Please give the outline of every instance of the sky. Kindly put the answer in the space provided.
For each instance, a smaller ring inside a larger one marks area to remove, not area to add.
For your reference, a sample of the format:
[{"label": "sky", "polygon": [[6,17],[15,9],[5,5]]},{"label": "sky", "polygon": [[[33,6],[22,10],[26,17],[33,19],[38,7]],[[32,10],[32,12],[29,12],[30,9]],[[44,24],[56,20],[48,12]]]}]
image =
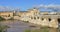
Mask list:
[{"label": "sky", "polygon": [[56,5],[60,5],[60,0],[0,0],[0,6],[6,6],[10,7],[19,8],[22,10],[26,10],[35,6],[41,5],[42,4],[47,5],[52,4]]}]

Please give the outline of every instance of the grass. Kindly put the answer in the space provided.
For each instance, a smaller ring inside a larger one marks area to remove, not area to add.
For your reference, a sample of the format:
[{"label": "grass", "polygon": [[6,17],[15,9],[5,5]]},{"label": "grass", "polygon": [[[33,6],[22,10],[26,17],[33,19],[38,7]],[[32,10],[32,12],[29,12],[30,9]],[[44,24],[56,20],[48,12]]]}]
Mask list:
[{"label": "grass", "polygon": [[31,30],[27,29],[25,30],[23,31],[25,32],[31,32]]},{"label": "grass", "polygon": [[28,29],[23,32],[49,32],[49,29],[46,27],[41,27],[41,29],[37,29],[31,30]]},{"label": "grass", "polygon": [[49,32],[49,28],[45,27],[44,27],[40,29],[40,32]]},{"label": "grass", "polygon": [[40,30],[33,30],[30,32],[40,32]]}]

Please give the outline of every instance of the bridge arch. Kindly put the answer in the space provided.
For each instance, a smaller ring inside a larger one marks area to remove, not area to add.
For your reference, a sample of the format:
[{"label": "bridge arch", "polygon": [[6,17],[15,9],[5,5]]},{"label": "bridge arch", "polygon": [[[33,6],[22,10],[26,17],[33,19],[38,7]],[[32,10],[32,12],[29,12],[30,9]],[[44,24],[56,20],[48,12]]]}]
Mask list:
[{"label": "bridge arch", "polygon": [[60,18],[58,18],[58,24],[60,24]]}]

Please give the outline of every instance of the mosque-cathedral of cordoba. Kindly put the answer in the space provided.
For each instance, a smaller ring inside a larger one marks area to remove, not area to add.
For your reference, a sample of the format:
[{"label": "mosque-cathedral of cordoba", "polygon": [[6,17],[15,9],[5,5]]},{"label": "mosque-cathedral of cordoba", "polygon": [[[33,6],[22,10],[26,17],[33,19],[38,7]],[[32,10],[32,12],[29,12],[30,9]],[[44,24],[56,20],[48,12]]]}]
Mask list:
[{"label": "mosque-cathedral of cordoba", "polygon": [[56,12],[41,12],[37,9],[33,8],[34,9],[30,9],[24,12],[14,12],[16,11],[12,12],[0,12],[0,16],[6,18],[4,19],[8,19],[12,17],[15,19],[25,21],[27,21],[34,24],[45,26],[56,28],[58,28],[59,25],[58,25],[60,22],[60,14]]}]

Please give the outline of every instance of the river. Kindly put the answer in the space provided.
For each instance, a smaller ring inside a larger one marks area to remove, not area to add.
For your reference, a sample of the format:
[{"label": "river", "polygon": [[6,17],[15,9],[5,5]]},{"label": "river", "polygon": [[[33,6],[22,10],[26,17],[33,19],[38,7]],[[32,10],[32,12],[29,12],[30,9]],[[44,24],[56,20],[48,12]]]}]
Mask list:
[{"label": "river", "polygon": [[[9,26],[10,28],[7,29],[7,32],[24,32],[25,29],[39,29],[41,28],[37,26],[35,27],[30,27],[31,24],[30,23],[26,23],[22,21],[14,20],[11,21],[9,20],[1,22],[0,21],[1,24]],[[49,32],[58,32],[58,29],[53,28],[49,28]]]}]

